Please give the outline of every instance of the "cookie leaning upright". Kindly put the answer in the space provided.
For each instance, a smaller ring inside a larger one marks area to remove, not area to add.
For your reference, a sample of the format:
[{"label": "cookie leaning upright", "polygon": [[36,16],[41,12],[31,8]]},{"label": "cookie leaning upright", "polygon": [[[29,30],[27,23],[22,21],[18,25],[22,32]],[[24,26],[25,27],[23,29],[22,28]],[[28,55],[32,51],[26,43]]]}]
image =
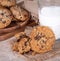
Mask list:
[{"label": "cookie leaning upright", "polygon": [[13,6],[16,5],[16,0],[0,0],[0,5],[7,7]]},{"label": "cookie leaning upright", "polygon": [[25,53],[30,51],[30,45],[29,40],[31,40],[27,37],[25,37],[21,39],[20,40],[18,44],[18,47],[19,53]]},{"label": "cookie leaning upright", "polygon": [[27,35],[23,32],[20,33],[15,35],[15,37],[19,37],[18,38],[17,42],[14,43],[13,48],[14,51],[18,51],[20,54],[25,53],[30,51],[30,38],[27,36],[25,36]]},{"label": "cookie leaning upright", "polygon": [[13,15],[17,20],[18,21],[28,21],[30,18],[29,12],[23,8],[19,6],[16,5],[16,6],[11,7],[10,9]]},{"label": "cookie leaning upright", "polygon": [[39,53],[43,53],[51,50],[55,41],[55,36],[53,32],[49,27],[43,26],[37,26],[37,27],[33,29],[30,35],[31,40],[32,39],[30,43],[31,45],[31,49],[35,52]]},{"label": "cookie leaning upright", "polygon": [[12,16],[11,12],[7,9],[3,7],[0,7],[0,29],[3,28],[7,27],[9,24],[10,26],[10,24],[12,20]]},{"label": "cookie leaning upright", "polygon": [[30,46],[29,39],[26,37],[24,37],[20,39],[19,42],[15,42],[12,48],[13,48],[13,51],[17,51],[21,54],[28,52],[29,52],[31,47]]}]

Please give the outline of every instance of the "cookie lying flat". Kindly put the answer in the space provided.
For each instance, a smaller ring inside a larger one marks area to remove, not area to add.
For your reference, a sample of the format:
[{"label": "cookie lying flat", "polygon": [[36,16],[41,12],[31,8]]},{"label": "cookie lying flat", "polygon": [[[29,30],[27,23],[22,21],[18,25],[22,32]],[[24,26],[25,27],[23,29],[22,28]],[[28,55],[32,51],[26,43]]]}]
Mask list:
[{"label": "cookie lying flat", "polygon": [[28,11],[24,9],[19,6],[14,6],[10,8],[11,11],[14,16],[17,20],[18,21],[25,21],[29,20],[29,18],[30,16]]},{"label": "cookie lying flat", "polygon": [[16,1],[14,0],[0,0],[0,5],[7,7],[8,7],[12,6],[16,4]]},{"label": "cookie lying flat", "polygon": [[0,29],[3,28],[8,27],[6,26],[10,25],[11,21],[12,21],[12,17],[11,13],[8,9],[1,7],[0,8]]},{"label": "cookie lying flat", "polygon": [[[27,37],[23,32],[18,35],[15,36],[19,37],[21,38],[16,42],[14,43],[13,48],[14,51],[18,51],[20,54],[25,53],[29,51],[30,51],[30,41],[29,43],[30,39],[31,38]],[[21,36],[19,36],[19,35],[20,35]]]},{"label": "cookie lying flat", "polygon": [[49,28],[45,26],[39,26],[35,28],[34,28],[31,33],[30,36],[31,40],[32,39],[30,43],[31,44],[31,48],[34,52],[39,53],[43,53],[51,50],[53,45],[55,41],[55,36],[52,30]]}]

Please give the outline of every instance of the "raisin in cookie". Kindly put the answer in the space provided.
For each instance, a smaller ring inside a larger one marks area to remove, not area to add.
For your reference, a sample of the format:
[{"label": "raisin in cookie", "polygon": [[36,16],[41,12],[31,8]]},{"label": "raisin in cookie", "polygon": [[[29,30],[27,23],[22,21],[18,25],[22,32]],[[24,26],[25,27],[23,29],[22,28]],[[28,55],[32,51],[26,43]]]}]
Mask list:
[{"label": "raisin in cookie", "polygon": [[31,48],[34,52],[39,53],[43,53],[51,50],[53,45],[55,41],[55,36],[52,30],[49,28],[45,26],[37,26],[37,27],[33,29],[30,35],[31,40],[32,39],[30,43],[31,44]]},{"label": "raisin in cookie", "polygon": [[25,21],[29,20],[29,12],[23,8],[22,8],[19,6],[14,6],[10,8],[11,11],[15,18],[19,21]]},{"label": "raisin in cookie", "polygon": [[26,52],[30,51],[30,38],[25,35],[20,35],[20,39],[16,42],[14,43],[13,50],[16,51],[17,51],[22,54],[22,53],[26,53]]},{"label": "raisin in cookie", "polygon": [[16,4],[16,1],[14,0],[0,0],[0,5],[7,7],[8,7],[12,6]]},{"label": "raisin in cookie", "polygon": [[7,27],[11,22],[12,18],[11,12],[7,9],[2,7],[0,7],[0,29],[3,28]]}]

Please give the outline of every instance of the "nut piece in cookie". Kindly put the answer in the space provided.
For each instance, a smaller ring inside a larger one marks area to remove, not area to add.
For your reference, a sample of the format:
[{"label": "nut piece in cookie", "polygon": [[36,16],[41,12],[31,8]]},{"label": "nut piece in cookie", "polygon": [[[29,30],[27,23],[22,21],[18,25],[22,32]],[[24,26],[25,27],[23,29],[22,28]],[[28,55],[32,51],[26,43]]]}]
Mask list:
[{"label": "nut piece in cookie", "polygon": [[11,12],[7,9],[6,8],[0,7],[0,29],[3,28],[7,27],[9,24],[10,26],[10,24],[12,20],[12,16]]},{"label": "nut piece in cookie", "polygon": [[10,9],[13,15],[17,20],[18,21],[28,21],[30,17],[29,12],[23,8],[19,6],[16,5],[16,6],[11,7]]},{"label": "nut piece in cookie", "polygon": [[30,35],[31,40],[32,39],[30,43],[31,47],[32,50],[37,53],[43,53],[51,50],[53,45],[55,41],[55,36],[53,32],[49,27],[43,26],[37,26],[37,27],[33,29]]},{"label": "nut piece in cookie", "polygon": [[16,5],[16,0],[0,0],[0,5],[7,7],[13,6]]}]

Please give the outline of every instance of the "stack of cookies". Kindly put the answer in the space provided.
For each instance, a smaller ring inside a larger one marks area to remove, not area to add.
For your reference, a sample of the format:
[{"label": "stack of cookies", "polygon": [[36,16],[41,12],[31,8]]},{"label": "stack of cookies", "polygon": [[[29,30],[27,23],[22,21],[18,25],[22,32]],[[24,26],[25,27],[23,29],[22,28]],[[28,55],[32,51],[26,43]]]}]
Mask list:
[{"label": "stack of cookies", "polygon": [[29,12],[25,9],[17,5],[15,0],[0,0],[0,29],[2,29],[8,27],[12,22],[13,21],[17,21],[15,22],[21,26],[21,23],[23,23],[22,27],[24,25],[25,25],[30,18]]},{"label": "stack of cookies", "polygon": [[49,51],[53,49],[52,48],[54,44],[55,40],[55,36],[53,32],[49,27],[45,26],[37,26],[35,27],[34,27],[29,35],[28,35],[24,32],[20,32],[20,33],[15,35],[15,37],[18,39],[15,43],[14,41],[13,47],[13,51],[20,52],[18,53],[23,54],[31,51],[35,53],[44,53]]},{"label": "stack of cookies", "polygon": [[[12,37],[15,33],[17,33],[22,30],[23,27],[24,28],[27,23],[29,26],[30,24],[33,25],[33,24],[36,24],[36,22],[35,21],[32,21],[30,20],[31,19],[31,15],[29,11],[27,11],[25,8],[21,7],[21,5],[19,5],[20,3],[18,4],[16,0],[0,0],[0,42],[1,40],[4,40],[9,38]],[[30,22],[30,23],[29,22]],[[29,23],[29,24],[28,23]]]}]

